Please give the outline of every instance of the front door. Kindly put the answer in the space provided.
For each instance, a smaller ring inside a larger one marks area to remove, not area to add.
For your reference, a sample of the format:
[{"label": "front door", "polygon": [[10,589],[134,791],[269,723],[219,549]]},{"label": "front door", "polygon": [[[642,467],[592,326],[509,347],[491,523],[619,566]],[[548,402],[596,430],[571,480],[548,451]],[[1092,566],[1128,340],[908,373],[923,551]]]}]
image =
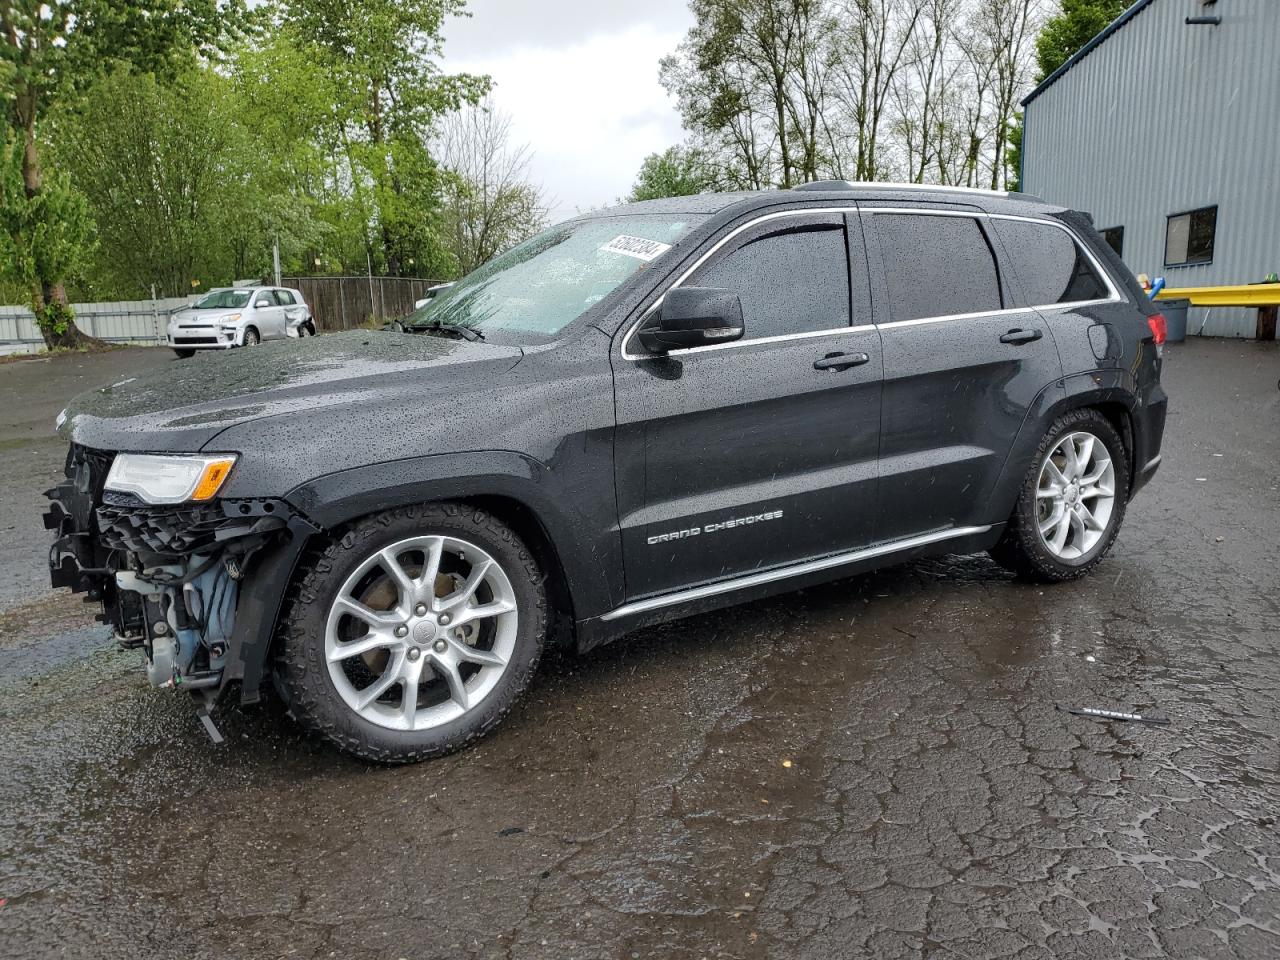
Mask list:
[{"label": "front door", "polygon": [[257,327],[261,340],[267,340],[277,338],[280,334],[282,310],[277,304],[273,293],[269,290],[260,290],[255,295],[253,317],[253,324]]},{"label": "front door", "polygon": [[1013,443],[1036,395],[1063,375],[1051,329],[1034,309],[1016,309],[996,265],[998,241],[984,215],[960,210],[895,209],[863,204],[884,354],[884,413],[882,430],[879,540],[890,540],[957,527],[987,525],[1007,518],[991,516],[987,503]]},{"label": "front door", "polygon": [[729,289],[741,298],[746,331],[741,341],[647,357],[633,336],[614,352],[617,419],[617,488],[629,600],[835,553],[868,543],[872,537],[880,421],[881,365],[879,334],[871,323],[865,254],[857,218],[838,212],[789,211],[765,216],[728,234],[681,284]]}]

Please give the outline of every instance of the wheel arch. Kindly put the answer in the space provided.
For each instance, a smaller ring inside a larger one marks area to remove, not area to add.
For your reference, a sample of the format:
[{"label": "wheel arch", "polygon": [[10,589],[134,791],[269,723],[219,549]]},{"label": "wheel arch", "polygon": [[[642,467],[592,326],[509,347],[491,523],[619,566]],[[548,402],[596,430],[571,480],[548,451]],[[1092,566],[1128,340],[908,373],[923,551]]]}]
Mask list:
[{"label": "wheel arch", "polygon": [[298,512],[298,529],[274,551],[267,552],[246,578],[233,641],[235,667],[227,672],[223,681],[241,680],[241,702],[255,703],[266,675],[284,597],[298,576],[303,555],[315,545],[316,539],[372,514],[399,507],[442,501],[464,502],[489,511],[510,525],[534,550],[556,606],[552,642],[567,638],[577,620],[600,615],[618,604],[622,593],[620,548],[615,537],[601,541],[569,505],[574,501],[556,486],[544,464],[513,451],[438,455],[370,465],[321,476],[298,485],[285,498]]},{"label": "wheel arch", "polygon": [[1133,490],[1135,448],[1133,418],[1137,400],[1136,393],[1122,371],[1097,371],[1067,377],[1050,385],[1037,397],[1014,441],[992,494],[988,522],[1002,522],[1011,515],[1032,457],[1046,431],[1062,415],[1077,409],[1095,409],[1116,428],[1125,446],[1131,495]]},{"label": "wheel arch", "polygon": [[442,454],[366,466],[324,476],[298,486],[285,498],[327,530],[383,510],[427,502],[460,501],[487,510],[507,523],[531,546],[546,574],[557,610],[569,618],[584,617],[613,608],[621,595],[621,557],[601,556],[611,548],[573,507],[572,494],[562,489],[544,463],[510,450],[459,454]]}]

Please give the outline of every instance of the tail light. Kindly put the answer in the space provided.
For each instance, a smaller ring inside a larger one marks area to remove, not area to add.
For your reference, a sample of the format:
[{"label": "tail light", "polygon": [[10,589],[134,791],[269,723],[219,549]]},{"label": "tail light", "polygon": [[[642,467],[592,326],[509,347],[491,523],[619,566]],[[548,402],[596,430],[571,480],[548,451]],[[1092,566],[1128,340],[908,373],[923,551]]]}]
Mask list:
[{"label": "tail light", "polygon": [[1163,314],[1158,313],[1147,316],[1147,321],[1151,331],[1155,345],[1161,346],[1166,343],[1167,331],[1167,326],[1166,319]]}]

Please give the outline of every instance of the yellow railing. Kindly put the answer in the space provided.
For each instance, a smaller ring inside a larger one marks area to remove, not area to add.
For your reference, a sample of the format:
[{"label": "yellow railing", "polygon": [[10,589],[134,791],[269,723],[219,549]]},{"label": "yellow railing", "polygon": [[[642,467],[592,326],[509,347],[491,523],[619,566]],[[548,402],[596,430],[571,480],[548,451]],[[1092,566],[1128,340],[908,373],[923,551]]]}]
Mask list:
[{"label": "yellow railing", "polygon": [[1164,288],[1157,295],[1156,300],[1187,299],[1195,306],[1208,307],[1256,307],[1280,305],[1280,283],[1265,283],[1227,286]]}]

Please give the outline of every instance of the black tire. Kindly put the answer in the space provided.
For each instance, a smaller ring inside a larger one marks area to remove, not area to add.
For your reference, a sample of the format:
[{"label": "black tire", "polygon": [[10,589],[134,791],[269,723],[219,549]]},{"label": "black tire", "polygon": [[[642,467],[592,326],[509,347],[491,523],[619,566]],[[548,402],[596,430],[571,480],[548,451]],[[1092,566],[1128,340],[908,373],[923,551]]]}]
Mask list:
[{"label": "black tire", "polygon": [[174,348],[173,351],[179,359],[188,359],[194,356],[196,351],[193,349],[186,349]]},{"label": "black tire", "polygon": [[[543,651],[548,629],[548,601],[543,576],[531,551],[507,525],[494,516],[466,504],[436,503],[395,509],[363,519],[338,532],[333,540],[304,559],[280,623],[275,680],[291,716],[307,729],[323,737],[345,752],[365,760],[388,764],[416,762],[462,749],[487,733],[503,719],[530,682]],[[393,543],[420,535],[443,535],[465,539],[491,554],[507,574],[515,593],[518,617],[514,652],[497,684],[485,698],[450,723],[418,731],[393,730],[370,721],[348,706],[334,686],[325,656],[324,633],[330,607],[346,579],[370,555]]]},{"label": "black tire", "polygon": [[246,347],[257,345],[261,342],[261,338],[257,328],[250,326],[245,329],[242,341],[242,345]]},{"label": "black tire", "polygon": [[[1130,483],[1129,456],[1122,439],[1110,422],[1094,409],[1081,409],[1066,413],[1053,423],[1038,447],[1025,477],[1018,500],[1005,532],[990,553],[997,563],[1024,579],[1045,583],[1065,582],[1084,576],[1100,563],[1112,546],[1119,531],[1126,509]],[[1089,432],[1106,446],[1115,472],[1115,497],[1110,518],[1099,540],[1088,552],[1077,558],[1062,558],[1051,552],[1039,533],[1037,518],[1037,486],[1044,461],[1066,435],[1073,432]]]}]

